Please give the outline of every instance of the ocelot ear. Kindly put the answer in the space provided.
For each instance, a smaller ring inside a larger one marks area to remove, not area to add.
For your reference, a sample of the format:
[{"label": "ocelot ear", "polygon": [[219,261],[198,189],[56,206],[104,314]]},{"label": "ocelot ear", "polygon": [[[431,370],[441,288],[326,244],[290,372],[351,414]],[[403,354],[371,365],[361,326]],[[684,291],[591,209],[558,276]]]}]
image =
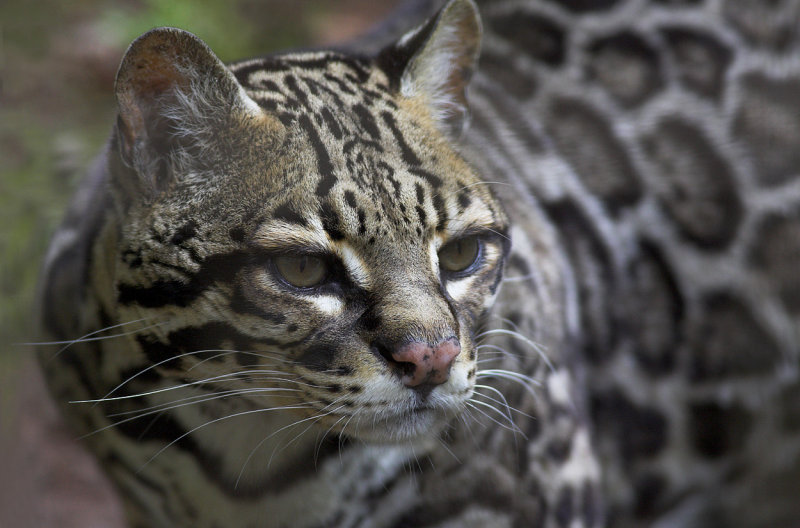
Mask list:
[{"label": "ocelot ear", "polygon": [[136,181],[124,181],[122,185],[137,187],[129,190],[151,196],[164,188],[169,182],[170,156],[179,148],[198,143],[198,136],[210,133],[210,129],[220,119],[224,119],[236,110],[251,113],[261,112],[258,105],[247,96],[232,74],[203,41],[190,33],[174,28],[158,28],[144,34],[131,44],[123,59],[116,77],[115,90],[118,105],[117,140],[122,163],[137,173]]},{"label": "ocelot ear", "polygon": [[402,36],[397,42],[384,49],[378,56],[378,63],[387,73],[401,95],[410,98],[420,98],[427,106],[439,128],[444,132],[455,137],[460,135],[467,121],[468,111],[466,96],[466,88],[475,69],[479,53],[482,29],[477,8],[472,0],[451,0],[432,18],[420,26]]}]

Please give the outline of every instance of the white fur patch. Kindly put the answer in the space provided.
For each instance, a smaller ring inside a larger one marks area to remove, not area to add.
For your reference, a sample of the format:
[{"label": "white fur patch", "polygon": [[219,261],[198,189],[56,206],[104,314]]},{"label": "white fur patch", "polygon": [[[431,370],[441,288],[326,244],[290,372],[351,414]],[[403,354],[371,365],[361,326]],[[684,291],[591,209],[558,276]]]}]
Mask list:
[{"label": "white fur patch", "polygon": [[317,309],[329,315],[337,315],[343,311],[344,303],[337,297],[329,295],[321,295],[319,296],[311,296],[308,298],[311,303],[315,305]]},{"label": "white fur patch", "polygon": [[547,386],[550,396],[555,403],[566,406],[571,405],[569,376],[566,371],[561,370],[555,372],[550,375],[547,382]]},{"label": "white fur patch", "polygon": [[455,280],[447,281],[446,288],[451,297],[458,300],[469,294],[475,279],[474,275]]},{"label": "white fur patch", "polygon": [[365,264],[349,244],[345,243],[340,243],[336,245],[337,253],[344,264],[350,276],[356,284],[367,289],[370,283],[370,277]]}]

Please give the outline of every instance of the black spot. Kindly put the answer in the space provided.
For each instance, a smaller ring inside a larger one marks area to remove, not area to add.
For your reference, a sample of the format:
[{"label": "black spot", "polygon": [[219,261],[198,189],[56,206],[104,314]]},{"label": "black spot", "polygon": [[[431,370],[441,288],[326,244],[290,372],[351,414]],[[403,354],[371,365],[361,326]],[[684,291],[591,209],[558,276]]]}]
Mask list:
[{"label": "black spot", "polygon": [[750,309],[739,299],[725,292],[711,292],[702,302],[703,311],[692,329],[689,340],[691,353],[690,379],[695,382],[705,382],[722,380],[737,377],[741,378],[762,376],[774,371],[783,359],[780,349],[771,336],[754,316]]},{"label": "black spot", "polygon": [[725,78],[728,66],[732,59],[731,51],[707,32],[703,32],[676,27],[661,29],[677,67],[678,77],[688,88],[702,95],[715,98],[720,96],[725,86]]},{"label": "black spot", "polygon": [[589,75],[624,106],[635,106],[650,98],[664,84],[661,75],[659,54],[641,37],[631,32],[624,32],[596,41],[590,45],[588,51],[593,56],[589,63]]},{"label": "black spot", "polygon": [[306,217],[304,217],[294,209],[287,203],[284,203],[273,211],[272,218],[290,223],[303,225],[307,225]]},{"label": "black spot", "polygon": [[558,526],[565,528],[569,526],[572,521],[574,514],[573,495],[573,491],[571,487],[567,486],[562,489],[556,502],[554,514]]},{"label": "black spot", "polygon": [[342,391],[342,386],[338,384],[331,384],[326,387],[326,389],[330,392],[334,393],[338,393]]},{"label": "black spot", "polygon": [[355,394],[357,393],[361,393],[363,390],[363,388],[359,386],[348,386],[347,388],[348,392]]},{"label": "black spot", "polygon": [[464,210],[468,208],[472,201],[469,195],[466,191],[463,191],[458,194],[458,202],[461,209]]},{"label": "black spot", "polygon": [[717,145],[699,128],[674,118],[665,118],[650,136],[643,139],[644,147],[659,179],[659,202],[666,213],[675,223],[680,233],[688,240],[702,249],[713,250],[726,247],[734,240],[743,217],[743,207],[734,173],[725,155],[719,152]]},{"label": "black spot", "polygon": [[556,23],[541,16],[528,13],[512,12],[488,18],[488,24],[495,32],[499,36],[513,44],[517,50],[528,55],[534,59],[550,66],[558,66],[563,64],[565,56],[565,37],[564,30]]},{"label": "black spot", "polygon": [[614,390],[604,393],[599,393],[593,396],[591,403],[592,414],[598,427],[612,432],[617,441],[620,458],[627,463],[633,463],[634,459],[654,457],[666,446],[668,422],[662,414],[655,410],[637,406],[632,403],[619,390]]},{"label": "black spot", "polygon": [[637,478],[634,484],[635,492],[634,511],[636,516],[641,517],[646,517],[657,513],[657,504],[659,499],[667,488],[667,484],[664,478],[658,475],[650,473],[645,473]]},{"label": "black spot", "polygon": [[185,241],[195,237],[197,233],[197,224],[194,220],[190,220],[175,232],[170,241],[171,244],[176,245],[180,245]]},{"label": "black spot", "polygon": [[642,194],[641,182],[638,173],[634,168],[628,154],[630,149],[611,126],[609,120],[596,109],[577,99],[565,98],[556,98],[549,106],[545,123],[559,151],[576,170],[579,176],[590,192],[601,198],[613,214],[638,201]]},{"label": "black spot", "polygon": [[139,268],[143,264],[143,260],[139,251],[126,250],[122,254],[123,261],[131,268],[134,269]]},{"label": "black spot", "polygon": [[588,481],[584,483],[582,491],[583,498],[582,507],[582,514],[584,523],[586,527],[600,526],[603,513],[603,509],[600,494],[595,484]]},{"label": "black spot", "polygon": [[773,186],[796,181],[796,176],[800,170],[800,99],[797,95],[800,91],[800,82],[797,77],[791,76],[784,79],[767,77],[756,74],[746,74],[740,82],[741,92],[738,96],[743,99],[737,108],[732,131],[735,139],[747,150],[756,170],[755,175],[759,184]]},{"label": "black spot", "polygon": [[524,100],[531,96],[536,89],[536,82],[530,75],[526,75],[515,66],[508,56],[501,54],[489,52],[482,52],[480,58],[479,71],[483,72],[486,77],[493,80],[508,93],[520,100]]},{"label": "black spot", "polygon": [[292,323],[288,325],[287,329],[286,329],[288,333],[292,333],[297,331],[298,329],[298,325],[293,323]]},{"label": "black spot", "polygon": [[358,234],[362,236],[366,234],[367,230],[366,223],[366,214],[360,207],[357,211],[359,226]]},{"label": "black spot", "polygon": [[571,452],[572,445],[571,440],[559,439],[551,441],[547,448],[548,455],[558,463],[565,463]]},{"label": "black spot", "polygon": [[717,459],[727,454],[732,450],[741,448],[745,443],[752,424],[752,416],[743,408],[734,404],[724,406],[715,402],[704,402],[691,405],[689,412],[689,431],[691,443],[699,454],[710,459]]},{"label": "black spot", "polygon": [[677,341],[684,339],[684,301],[679,287],[672,274],[671,268],[665,260],[657,246],[642,240],[640,258],[632,264],[628,276],[632,278],[638,302],[632,309],[636,312],[630,319],[630,326],[636,343],[634,354],[639,363],[647,373],[653,376],[663,376],[672,371],[676,362]]},{"label": "black spot", "polygon": [[236,242],[243,242],[245,238],[245,231],[242,227],[238,226],[230,229],[229,231],[229,235],[232,240]]},{"label": "black spot", "polygon": [[355,195],[352,191],[348,190],[344,192],[344,196],[345,200],[350,207],[354,209],[357,207]]},{"label": "black spot", "polygon": [[363,329],[369,332],[373,332],[378,329],[382,325],[382,321],[380,316],[375,309],[370,309],[365,312],[361,317],[359,321]]},{"label": "black spot", "polygon": [[321,347],[317,346],[304,351],[300,355],[296,361],[311,370],[318,371],[327,371],[332,368],[331,362],[334,356],[334,350],[326,347]]},{"label": "black spot", "polygon": [[559,0],[560,5],[569,10],[580,13],[603,10],[607,10],[619,3],[619,0]]}]

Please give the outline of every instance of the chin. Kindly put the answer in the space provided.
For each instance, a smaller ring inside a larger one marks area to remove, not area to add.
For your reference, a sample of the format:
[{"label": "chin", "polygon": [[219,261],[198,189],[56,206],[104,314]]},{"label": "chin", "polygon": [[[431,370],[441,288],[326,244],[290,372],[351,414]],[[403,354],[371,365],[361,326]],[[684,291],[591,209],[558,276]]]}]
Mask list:
[{"label": "chin", "polygon": [[398,445],[399,444],[412,444],[435,438],[443,431],[453,417],[457,415],[457,411],[432,408],[421,408],[390,415],[386,413],[376,414],[369,413],[350,423],[342,433],[349,437],[369,443]]}]

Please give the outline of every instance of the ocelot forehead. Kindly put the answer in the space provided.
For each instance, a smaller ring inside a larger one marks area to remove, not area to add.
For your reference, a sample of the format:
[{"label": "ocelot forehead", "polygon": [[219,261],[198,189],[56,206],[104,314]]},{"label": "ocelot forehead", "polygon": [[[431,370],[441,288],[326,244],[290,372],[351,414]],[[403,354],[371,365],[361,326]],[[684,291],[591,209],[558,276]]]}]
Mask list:
[{"label": "ocelot forehead", "polygon": [[281,188],[263,206],[270,219],[309,226],[319,225],[334,242],[345,237],[372,245],[379,239],[423,240],[437,232],[446,237],[469,227],[497,227],[504,224],[504,215],[490,193],[433,123],[423,104],[399,96],[384,72],[367,61],[326,52],[285,55],[256,63],[236,65],[233,71],[249,96],[269,114],[277,117],[286,131],[285,150],[293,152],[280,163],[280,174],[273,174],[274,182]]}]

